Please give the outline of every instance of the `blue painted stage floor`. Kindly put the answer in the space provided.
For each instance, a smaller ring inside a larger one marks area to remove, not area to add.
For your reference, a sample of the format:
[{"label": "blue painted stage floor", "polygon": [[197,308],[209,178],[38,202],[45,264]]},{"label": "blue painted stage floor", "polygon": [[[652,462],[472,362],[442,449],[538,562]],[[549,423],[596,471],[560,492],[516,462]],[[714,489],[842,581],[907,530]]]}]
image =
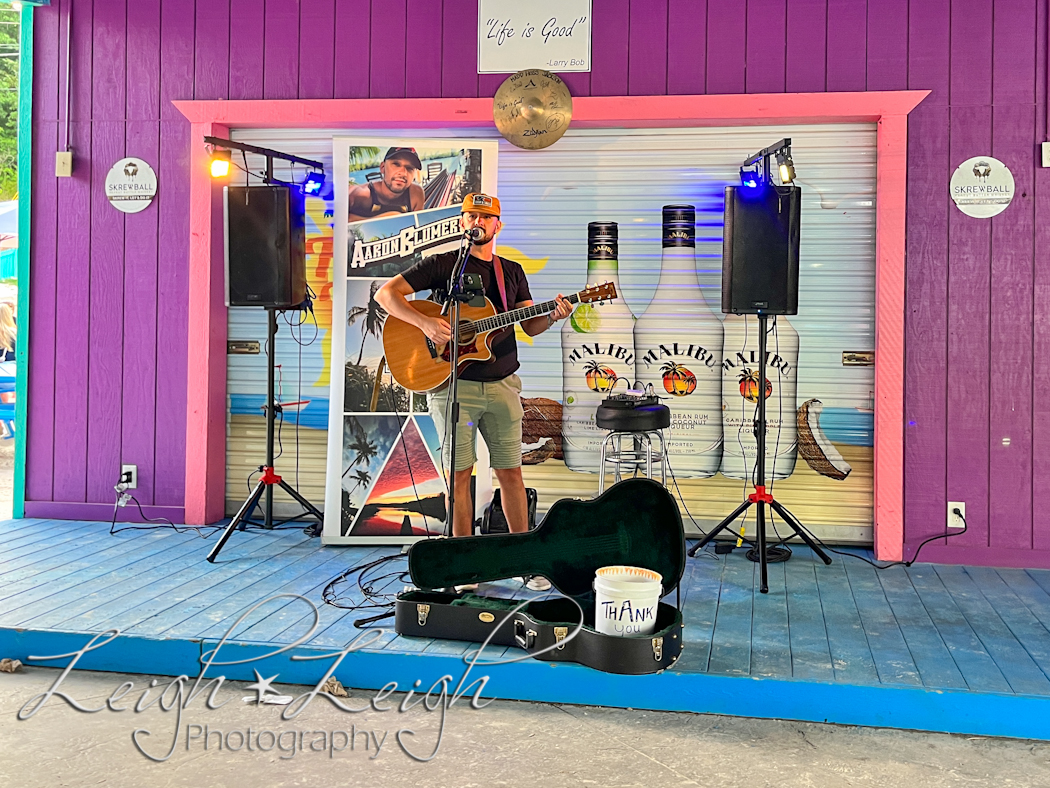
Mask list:
[{"label": "blue painted stage floor", "polygon": [[[835,555],[832,566],[824,566],[804,547],[795,548],[789,562],[770,565],[770,594],[758,594],[755,566],[738,551],[726,557],[691,559],[682,582],[685,650],[673,669],[650,676],[615,676],[580,666],[527,659],[510,664],[481,664],[525,654],[513,648],[487,649],[466,683],[487,675],[484,697],[726,714],[1043,739],[1050,739],[1050,571],[919,565],[877,571],[860,561]],[[0,522],[0,657],[20,658],[76,652],[97,633],[119,628],[119,637],[82,657],[76,667],[174,676],[199,674],[201,654],[213,648],[248,608],[276,594],[303,595],[318,608],[318,626],[307,642],[278,656],[267,654],[306,635],[314,618],[309,604],[286,595],[256,610],[238,626],[216,660],[256,659],[251,663],[213,667],[208,674],[243,680],[280,673],[279,683],[316,684],[336,659],[293,660],[289,655],[315,656],[340,652],[362,633],[352,622],[376,611],[350,611],[326,605],[320,596],[328,582],[349,567],[397,552],[395,548],[325,548],[298,529],[236,533],[213,565],[204,560],[213,540],[166,530],[108,533],[108,523],[22,520]],[[375,689],[394,681],[405,691],[419,679],[424,690],[446,673],[457,681],[467,668],[464,656],[475,644],[397,636],[389,619],[378,624],[387,630],[363,648],[346,655],[334,673],[346,686]],[[377,590],[398,591],[404,582],[393,575],[379,581]],[[341,588],[344,600],[362,601],[357,586]],[[481,590],[507,595],[512,587],[504,582]],[[386,574],[407,563],[400,559],[381,571]],[[39,664],[66,665],[65,658]]]}]

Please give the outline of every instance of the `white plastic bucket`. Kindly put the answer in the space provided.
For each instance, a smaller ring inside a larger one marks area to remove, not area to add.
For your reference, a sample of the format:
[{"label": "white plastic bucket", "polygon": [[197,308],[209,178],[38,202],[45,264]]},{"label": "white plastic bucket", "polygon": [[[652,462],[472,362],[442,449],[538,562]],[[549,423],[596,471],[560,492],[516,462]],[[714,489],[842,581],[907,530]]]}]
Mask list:
[{"label": "white plastic bucket", "polygon": [[596,632],[614,636],[646,636],[654,631],[659,600],[662,596],[661,575],[653,570],[629,566],[610,566],[597,569],[594,585],[596,603],[595,614]]}]

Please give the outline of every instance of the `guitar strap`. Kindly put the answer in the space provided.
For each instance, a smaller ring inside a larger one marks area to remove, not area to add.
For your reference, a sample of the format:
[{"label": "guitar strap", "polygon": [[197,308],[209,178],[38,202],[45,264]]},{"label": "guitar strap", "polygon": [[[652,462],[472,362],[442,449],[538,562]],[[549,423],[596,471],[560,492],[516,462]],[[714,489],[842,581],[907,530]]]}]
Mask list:
[{"label": "guitar strap", "polygon": [[496,279],[504,312],[510,311],[511,307],[508,303],[503,270],[500,257],[494,254],[493,257],[494,275]]}]

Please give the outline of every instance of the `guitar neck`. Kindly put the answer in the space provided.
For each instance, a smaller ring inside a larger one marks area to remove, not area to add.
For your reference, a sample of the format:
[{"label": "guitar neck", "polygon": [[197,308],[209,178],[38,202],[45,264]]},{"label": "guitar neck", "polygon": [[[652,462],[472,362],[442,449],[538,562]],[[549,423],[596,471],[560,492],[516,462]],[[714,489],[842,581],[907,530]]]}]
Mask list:
[{"label": "guitar neck", "polygon": [[[553,312],[557,306],[556,300],[551,300],[516,309],[474,322],[473,327],[479,333],[490,331]],[[580,302],[580,297],[577,293],[565,297],[574,306]]]}]

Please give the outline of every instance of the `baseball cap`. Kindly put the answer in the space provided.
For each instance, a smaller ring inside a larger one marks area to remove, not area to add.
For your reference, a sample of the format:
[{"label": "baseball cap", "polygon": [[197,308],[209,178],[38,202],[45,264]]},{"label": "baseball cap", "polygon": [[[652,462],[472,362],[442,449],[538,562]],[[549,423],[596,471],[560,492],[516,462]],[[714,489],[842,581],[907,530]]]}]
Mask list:
[{"label": "baseball cap", "polygon": [[390,147],[384,157],[384,161],[396,158],[400,158],[404,159],[410,163],[418,170],[422,169],[420,160],[414,148],[404,147]]},{"label": "baseball cap", "polygon": [[461,212],[471,212],[500,217],[500,204],[498,198],[480,193],[471,193],[466,196],[463,202]]}]

